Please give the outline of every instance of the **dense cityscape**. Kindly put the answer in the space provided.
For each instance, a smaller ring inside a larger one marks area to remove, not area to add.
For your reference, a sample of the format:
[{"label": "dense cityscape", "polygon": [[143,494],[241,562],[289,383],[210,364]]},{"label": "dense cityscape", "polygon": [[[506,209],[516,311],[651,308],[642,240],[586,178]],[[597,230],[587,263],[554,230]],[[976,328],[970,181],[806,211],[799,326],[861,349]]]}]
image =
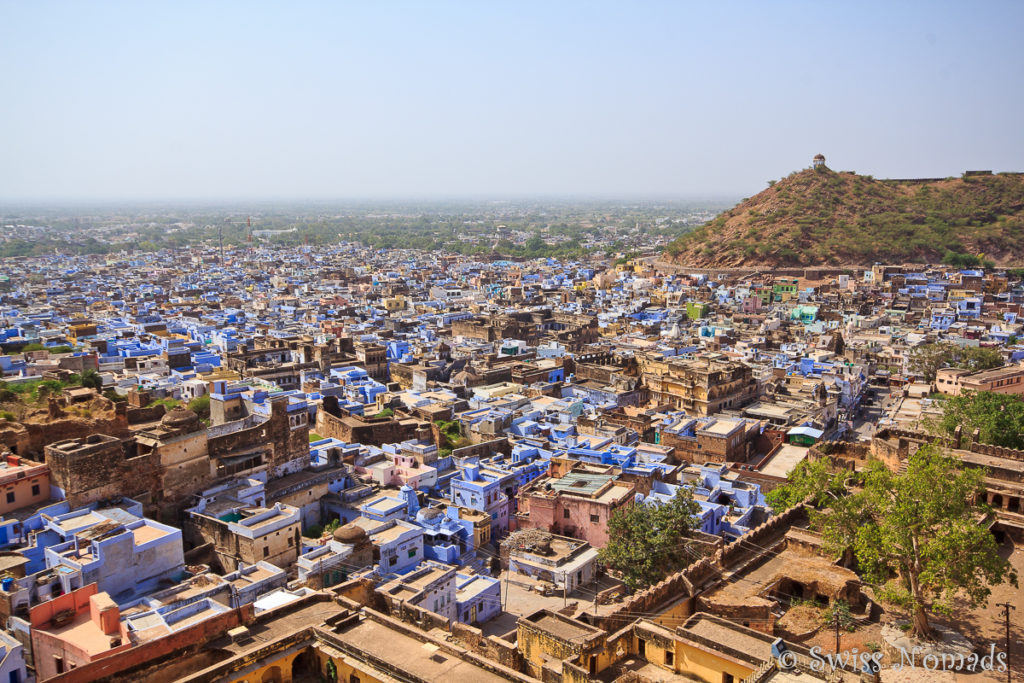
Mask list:
[{"label": "dense cityscape", "polygon": [[[892,667],[916,618],[914,602],[890,597],[865,558],[850,550],[838,554],[828,495],[870,475],[878,463],[895,476],[911,476],[915,457],[941,442],[955,471],[976,472],[983,508],[968,513],[984,534],[970,562],[996,561],[986,580],[997,599],[1020,601],[1011,577],[1022,565],[1021,425],[1024,367],[1020,314],[1024,290],[1019,271],[886,266],[858,269],[690,270],[616,242],[630,235],[597,237],[578,258],[478,256],[447,250],[380,248],[344,241],[319,246],[274,244],[247,220],[253,236],[222,247],[213,231],[195,244],[146,252],[123,243],[88,254],[53,253],[6,259],[0,277],[0,443],[3,450],[3,668],[15,680],[456,680],[719,680],[860,679],[863,665],[814,659],[857,649]],[[953,583],[954,617],[926,614],[923,628],[946,633],[969,623],[978,642],[1000,642],[1002,615],[954,593],[979,588],[968,578]],[[546,239],[546,228],[515,232],[496,227],[482,241]],[[1005,398],[999,425],[986,416],[980,397]],[[969,654],[978,647],[960,635],[954,645]],[[786,669],[785,651],[801,662]]]},{"label": "dense cityscape", "polygon": [[0,683],[1024,683],[1024,99],[1024,1],[860,3],[644,0],[304,2],[0,1]]}]

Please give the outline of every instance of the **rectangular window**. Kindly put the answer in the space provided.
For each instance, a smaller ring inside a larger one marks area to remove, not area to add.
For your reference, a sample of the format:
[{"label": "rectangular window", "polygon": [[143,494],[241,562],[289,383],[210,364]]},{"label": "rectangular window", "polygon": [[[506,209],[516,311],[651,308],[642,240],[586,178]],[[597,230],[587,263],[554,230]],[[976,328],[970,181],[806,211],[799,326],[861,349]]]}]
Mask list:
[{"label": "rectangular window", "polygon": [[263,547],[263,554],[264,558],[268,557],[269,555],[269,548],[270,547],[267,546]]},{"label": "rectangular window", "polygon": [[668,666],[673,666],[674,662],[674,651],[665,650],[665,664]]},{"label": "rectangular window", "polygon": [[568,509],[564,509],[563,512],[563,518],[565,519],[569,519],[570,517],[570,513]]},{"label": "rectangular window", "polygon": [[599,521],[599,516],[596,514],[591,514],[590,517],[590,521],[593,523],[598,523]]},{"label": "rectangular window", "polygon": [[36,484],[35,484],[33,485],[32,486],[32,496],[36,496],[40,494],[40,485]]},{"label": "rectangular window", "polygon": [[15,493],[13,492],[7,492],[6,495],[6,502],[9,503],[13,503],[15,500]]},{"label": "rectangular window", "polygon": [[416,556],[416,548],[412,548],[408,550],[408,558],[412,558]]}]

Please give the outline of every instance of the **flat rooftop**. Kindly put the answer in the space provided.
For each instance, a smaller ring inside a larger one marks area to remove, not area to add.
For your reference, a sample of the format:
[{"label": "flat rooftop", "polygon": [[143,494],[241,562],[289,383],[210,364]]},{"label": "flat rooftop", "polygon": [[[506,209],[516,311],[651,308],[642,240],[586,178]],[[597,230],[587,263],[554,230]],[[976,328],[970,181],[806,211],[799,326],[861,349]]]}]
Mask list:
[{"label": "flat rooftop", "polygon": [[454,567],[448,568],[444,568],[433,566],[429,566],[423,574],[412,580],[402,581],[407,585],[417,589],[421,589],[445,575],[449,573]]},{"label": "flat rooftop", "polygon": [[440,683],[500,683],[508,680],[470,661],[466,661],[446,652],[432,642],[414,638],[388,626],[369,619],[364,619],[352,627],[337,633],[329,632],[329,638],[336,639],[370,657],[403,670],[415,671],[419,678]]},{"label": "flat rooftop", "polygon": [[240,523],[249,528],[256,529],[278,522],[291,516],[288,511],[279,510],[275,508],[267,508],[274,513],[255,523],[246,523],[247,519],[243,518]]},{"label": "flat rooftop", "polygon": [[613,503],[618,501],[629,494],[632,486],[619,482],[613,482],[612,486],[599,496],[597,500],[604,503]]},{"label": "flat rooftop", "polygon": [[372,541],[385,543],[397,540],[403,534],[411,530],[397,524],[375,534],[371,538]]},{"label": "flat rooftop", "polygon": [[99,515],[91,511],[87,513],[61,520],[57,525],[60,530],[66,533],[70,533],[88,526],[95,525],[108,519]]},{"label": "flat rooftop", "polygon": [[257,565],[251,565],[243,575],[234,578],[229,583],[237,588],[241,589],[258,582],[269,579],[275,575],[272,571]]},{"label": "flat rooftop", "polygon": [[791,444],[784,444],[768,462],[761,468],[760,472],[768,475],[784,478],[807,456],[808,448],[796,446]]},{"label": "flat rooftop", "polygon": [[490,577],[483,577],[479,575],[474,575],[469,578],[458,586],[456,592],[456,601],[466,601],[482,593],[493,585],[493,581],[486,580]]},{"label": "flat rooftop", "polygon": [[783,406],[758,402],[743,409],[744,414],[761,417],[781,419],[786,419],[790,414],[791,408]]},{"label": "flat rooftop", "polygon": [[1015,364],[974,372],[960,378],[970,382],[986,382],[994,380],[1017,375],[1024,372],[1024,364]]},{"label": "flat rooftop", "polygon": [[134,538],[135,545],[141,545],[168,535],[169,531],[145,524],[131,530]]},{"label": "flat rooftop", "polygon": [[728,627],[713,620],[701,618],[690,622],[681,628],[684,632],[696,635],[741,651],[761,660],[771,659],[771,645],[756,637],[741,630]]},{"label": "flat rooftop", "polygon": [[723,436],[727,435],[743,424],[737,421],[717,419],[714,423],[699,430],[705,432],[717,435]]},{"label": "flat rooftop", "polygon": [[600,474],[594,474],[576,471],[570,471],[560,478],[550,482],[552,489],[560,492],[588,496],[594,495],[607,483],[613,479],[612,475]]},{"label": "flat rooftop", "polygon": [[387,513],[406,506],[405,502],[401,500],[387,496],[382,496],[362,506],[366,509],[379,513]]},{"label": "flat rooftop", "polygon": [[92,656],[109,651],[112,637],[117,637],[121,634],[105,634],[92,619],[89,608],[86,608],[78,611],[71,622],[59,627],[51,625],[33,629],[73,644],[77,648]]},{"label": "flat rooftop", "polygon": [[564,640],[571,641],[583,641],[602,631],[568,619],[561,619],[552,614],[544,613],[537,617],[525,617],[526,621],[531,622],[541,629]]}]

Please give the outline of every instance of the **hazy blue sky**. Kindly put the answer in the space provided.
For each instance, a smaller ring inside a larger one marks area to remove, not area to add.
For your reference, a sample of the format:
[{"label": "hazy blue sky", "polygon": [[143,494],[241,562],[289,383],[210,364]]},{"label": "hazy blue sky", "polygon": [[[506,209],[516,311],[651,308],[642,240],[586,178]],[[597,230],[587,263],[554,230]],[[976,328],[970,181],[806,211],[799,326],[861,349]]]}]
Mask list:
[{"label": "hazy blue sky", "polygon": [[966,169],[1024,170],[1024,2],[766,2],[392,2],[34,2],[0,0],[0,196],[7,199],[448,197],[570,194],[685,197],[750,195],[824,152],[831,168],[889,177],[955,175]]}]

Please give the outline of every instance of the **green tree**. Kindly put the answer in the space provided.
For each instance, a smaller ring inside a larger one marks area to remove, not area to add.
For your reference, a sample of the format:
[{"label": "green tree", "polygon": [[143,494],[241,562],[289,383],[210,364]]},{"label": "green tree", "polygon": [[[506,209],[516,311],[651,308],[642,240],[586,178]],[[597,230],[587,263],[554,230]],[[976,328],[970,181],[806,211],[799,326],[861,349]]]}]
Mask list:
[{"label": "green tree", "polygon": [[188,404],[188,408],[197,414],[204,421],[209,420],[210,416],[210,398],[209,394],[204,394],[191,400]]},{"label": "green tree", "polygon": [[988,369],[1002,366],[1004,362],[1002,354],[996,349],[980,347],[963,347],[946,342],[921,345],[912,351],[910,359],[910,366],[911,370],[921,375],[928,382],[934,382],[938,370],[944,367],[953,367],[967,369],[973,371]]},{"label": "green tree", "polygon": [[667,503],[633,504],[620,508],[611,515],[607,526],[609,543],[599,551],[599,559],[607,566],[621,573],[624,583],[634,589],[644,588],[658,582],[669,574],[683,568],[693,559],[686,539],[697,525],[700,507],[693,498],[691,490],[680,487],[674,497]]},{"label": "green tree", "polygon": [[810,503],[815,506],[825,505],[830,501],[845,495],[847,486],[853,477],[853,472],[845,469],[834,471],[827,459],[823,458],[812,462],[807,459],[802,460],[787,476],[787,482],[769,492],[765,497],[774,511],[781,512],[802,502],[810,497]]},{"label": "green tree", "polygon": [[915,348],[911,353],[909,361],[909,366],[912,371],[921,375],[927,382],[933,382],[939,369],[945,366],[948,359],[948,351],[945,344],[925,344]]},{"label": "green tree", "polygon": [[1003,366],[1005,364],[1005,360],[1002,354],[998,349],[985,347],[966,347],[957,361],[959,366],[974,371],[996,368]]},{"label": "green tree", "polygon": [[937,445],[927,444],[910,456],[905,474],[894,473],[878,460],[870,464],[861,491],[835,501],[822,529],[826,549],[838,555],[852,549],[864,579],[880,586],[879,596],[912,611],[914,636],[927,639],[931,633],[928,611],[950,614],[954,597],[964,594],[972,605],[985,604],[993,586],[1008,581],[1016,587],[1017,577],[1007,561],[1000,556],[993,537],[977,516],[988,509],[973,503],[984,490],[984,470],[964,468]]},{"label": "green tree", "polygon": [[540,233],[536,233],[525,242],[525,255],[530,256],[538,256],[542,254],[547,246],[547,245]]},{"label": "green tree", "polygon": [[962,433],[971,434],[977,429],[979,433],[979,440],[984,443],[1016,449],[1024,449],[1024,399],[1017,395],[988,392],[972,392],[959,396],[951,397],[943,403],[943,414],[938,424],[939,432],[953,435],[958,426],[962,426]]},{"label": "green tree", "polygon": [[103,381],[98,371],[91,369],[85,369],[81,375],[81,386],[98,390],[102,388]]}]

